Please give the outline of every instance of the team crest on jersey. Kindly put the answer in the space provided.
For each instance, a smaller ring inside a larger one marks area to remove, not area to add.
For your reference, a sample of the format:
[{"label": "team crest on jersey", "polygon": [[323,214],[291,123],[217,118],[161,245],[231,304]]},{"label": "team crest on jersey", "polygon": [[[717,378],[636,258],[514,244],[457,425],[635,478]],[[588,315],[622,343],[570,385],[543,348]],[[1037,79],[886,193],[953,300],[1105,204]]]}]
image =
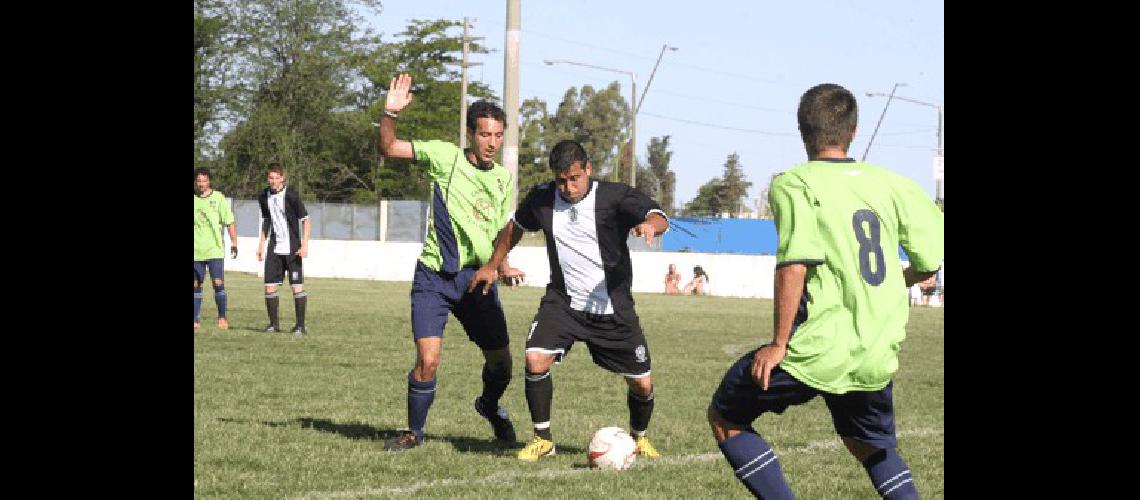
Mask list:
[{"label": "team crest on jersey", "polygon": [[493,202],[486,198],[479,198],[474,201],[473,206],[472,217],[479,222],[489,222],[489,218],[485,214],[493,212],[494,206]]},{"label": "team crest on jersey", "polygon": [[646,349],[644,345],[639,345],[635,350],[635,358],[638,363],[643,363],[647,361],[646,353]]},{"label": "team crest on jersey", "polygon": [[502,179],[496,179],[501,194],[505,191],[505,187],[503,182]]},{"label": "team crest on jersey", "polygon": [[578,219],[578,212],[576,208],[576,206],[571,206],[569,210],[569,219],[571,223],[576,223]]}]

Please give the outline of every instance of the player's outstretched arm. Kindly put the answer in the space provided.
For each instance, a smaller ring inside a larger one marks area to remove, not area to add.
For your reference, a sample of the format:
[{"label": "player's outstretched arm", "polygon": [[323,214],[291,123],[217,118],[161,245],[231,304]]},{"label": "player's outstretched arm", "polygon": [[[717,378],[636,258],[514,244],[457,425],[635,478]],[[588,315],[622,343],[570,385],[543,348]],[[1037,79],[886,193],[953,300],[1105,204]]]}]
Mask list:
[{"label": "player's outstretched arm", "polygon": [[[483,295],[489,293],[491,286],[497,278],[499,269],[504,266],[508,253],[519,243],[524,231],[511,219],[498,234],[494,243],[494,250],[491,257],[475,274],[469,283],[468,291],[472,292],[480,283],[484,283],[483,288]],[[511,276],[526,276],[520,271],[513,268],[507,269]]]},{"label": "player's outstretched arm", "polygon": [[412,102],[414,94],[410,92],[411,84],[411,77],[407,74],[400,74],[392,79],[386,99],[383,114],[380,118],[380,138],[378,146],[380,154],[388,158],[401,159],[414,159],[414,151],[410,142],[398,139],[395,132],[397,114]]}]

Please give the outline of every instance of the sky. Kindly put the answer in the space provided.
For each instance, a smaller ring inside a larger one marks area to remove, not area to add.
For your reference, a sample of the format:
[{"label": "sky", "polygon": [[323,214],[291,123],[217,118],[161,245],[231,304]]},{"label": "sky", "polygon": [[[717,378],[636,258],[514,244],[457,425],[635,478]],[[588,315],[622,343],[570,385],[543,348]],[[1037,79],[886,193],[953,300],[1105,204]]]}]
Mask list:
[{"label": "sky", "polygon": [[[887,94],[900,82],[895,95],[939,106],[944,105],[944,1],[936,0],[801,1],[728,0],[638,2],[579,0],[572,2],[522,0],[519,52],[519,102],[538,96],[552,113],[568,88],[589,84],[599,89],[617,80],[627,101],[631,100],[629,75],[568,64],[544,65],[544,59],[560,59],[636,73],[639,100],[665,44],[679,49],[665,51],[637,118],[638,165],[647,165],[646,147],[651,137],[670,136],[678,207],[693,198],[701,185],[722,174],[727,155],[738,153],[747,179],[754,183],[747,200],[752,208],[772,175],[807,160],[797,127],[796,110],[801,94],[818,83],[837,83],[854,92],[859,102],[859,125],[848,156],[871,162],[912,179],[934,197],[933,164],[937,146],[938,109],[896,99],[885,109],[887,97],[868,97],[867,92]],[[483,64],[469,69],[469,79],[487,84],[501,99],[503,94],[507,0],[384,0],[380,15],[365,14],[365,23],[386,42],[395,41],[410,19],[473,18],[471,35],[484,37],[483,44],[494,52],[472,55],[470,60]],[[881,124],[868,151],[868,144],[882,115]]]}]

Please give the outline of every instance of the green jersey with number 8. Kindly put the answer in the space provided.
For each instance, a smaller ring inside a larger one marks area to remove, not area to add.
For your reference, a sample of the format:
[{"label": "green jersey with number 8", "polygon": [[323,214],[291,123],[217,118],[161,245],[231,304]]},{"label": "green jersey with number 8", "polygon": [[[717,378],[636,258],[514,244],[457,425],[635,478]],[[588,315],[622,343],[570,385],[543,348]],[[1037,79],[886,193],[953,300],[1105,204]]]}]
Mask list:
[{"label": "green jersey with number 8", "polygon": [[944,216],[931,197],[912,180],[879,167],[850,159],[809,161],[776,176],[768,193],[778,235],[777,266],[799,262],[808,265],[805,286],[786,356],[779,366],[805,384],[825,392],[840,394],[855,390],[870,391],[884,388],[898,367],[897,354],[904,336],[910,308],[898,250],[900,244],[917,271],[936,271],[944,257]]}]

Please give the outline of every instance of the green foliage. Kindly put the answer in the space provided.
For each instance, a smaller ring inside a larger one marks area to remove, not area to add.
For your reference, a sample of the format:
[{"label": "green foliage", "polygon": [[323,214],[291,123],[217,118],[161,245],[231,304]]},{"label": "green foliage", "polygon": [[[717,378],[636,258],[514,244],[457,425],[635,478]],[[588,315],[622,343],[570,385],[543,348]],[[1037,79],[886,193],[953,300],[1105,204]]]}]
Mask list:
[{"label": "green foliage", "polygon": [[669,165],[673,152],[668,150],[671,136],[667,135],[662,137],[652,137],[647,146],[647,152],[648,166],[644,171],[639,169],[638,176],[638,187],[655,199],[663,207],[667,214],[673,215],[675,211],[675,196],[676,180],[675,173],[671,170]]},{"label": "green foliage", "polygon": [[727,212],[729,217],[736,217],[744,207],[743,199],[752,183],[747,181],[740,164],[738,154],[732,153],[727,158],[722,176],[711,180],[700,187],[697,196],[684,206],[686,214],[693,215],[717,217]]}]

